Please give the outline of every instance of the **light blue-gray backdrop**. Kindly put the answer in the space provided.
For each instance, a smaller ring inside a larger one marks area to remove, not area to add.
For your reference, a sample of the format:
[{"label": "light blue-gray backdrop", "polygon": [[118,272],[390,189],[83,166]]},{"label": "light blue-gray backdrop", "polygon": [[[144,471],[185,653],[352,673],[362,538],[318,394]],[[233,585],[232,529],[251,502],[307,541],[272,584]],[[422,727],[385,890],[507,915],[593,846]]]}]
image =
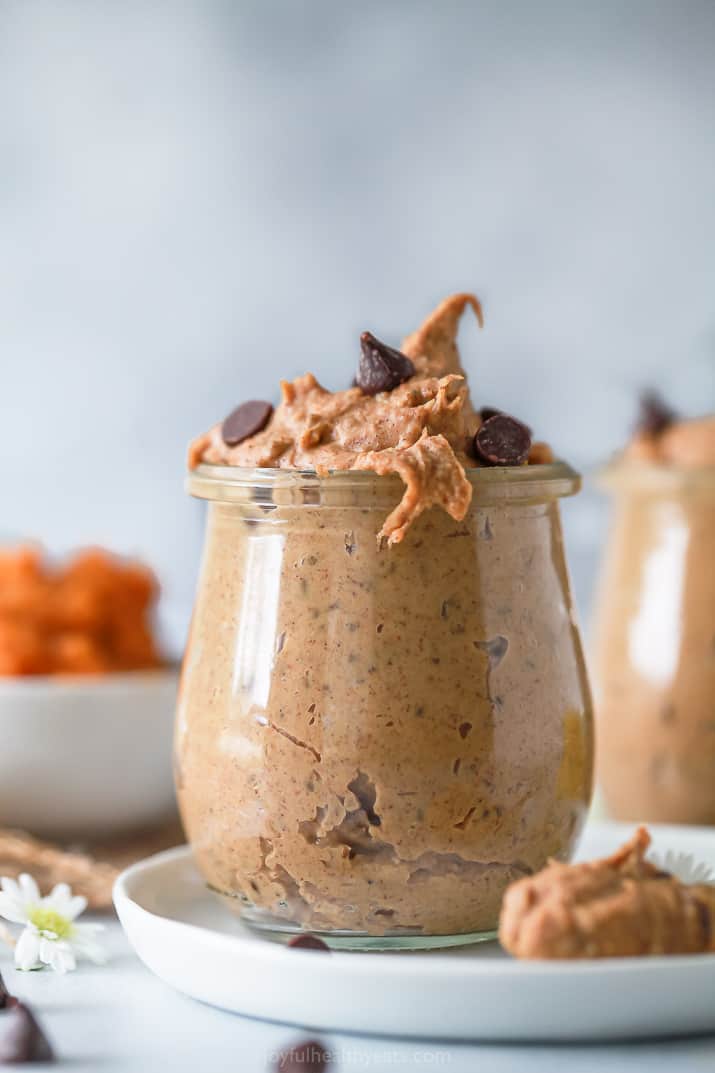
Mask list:
[{"label": "light blue-gray backdrop", "polygon": [[[477,398],[512,410],[553,441],[562,455],[587,469],[609,454],[627,434],[639,386],[656,383],[687,412],[712,408],[715,332],[715,4],[702,0],[495,2],[305,2],[0,0],[0,479],[3,537],[40,537],[53,551],[93,540],[142,554],[157,567],[166,591],[165,616],[178,645],[191,603],[200,543],[201,509],[181,492],[185,445],[190,437],[247,396],[274,397],[277,379],[312,369],[330,388],[345,386],[355,367],[358,331],[366,327],[394,342],[452,289],[474,288],[485,302],[486,330],[465,322],[462,348]],[[565,510],[573,573],[585,618],[604,524],[604,505],[589,492]]]}]

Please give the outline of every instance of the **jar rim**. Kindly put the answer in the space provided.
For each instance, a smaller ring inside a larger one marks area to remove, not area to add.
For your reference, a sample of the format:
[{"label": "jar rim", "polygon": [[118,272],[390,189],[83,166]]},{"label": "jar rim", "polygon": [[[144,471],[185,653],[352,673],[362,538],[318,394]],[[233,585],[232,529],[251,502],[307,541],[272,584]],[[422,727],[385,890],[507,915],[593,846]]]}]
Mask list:
[{"label": "jar rim", "polygon": [[608,492],[639,492],[653,494],[661,493],[665,494],[681,491],[715,491],[715,466],[710,465],[694,466],[686,466],[668,463],[616,458],[594,471],[593,475],[596,485]]},{"label": "jar rim", "polygon": [[[404,486],[398,475],[380,476],[371,471],[333,470],[322,476],[313,470],[241,467],[229,465],[201,463],[187,474],[186,489],[193,497],[223,501],[240,501],[257,497],[250,494],[284,492],[292,502],[291,493],[296,495],[296,502],[301,492],[318,493],[321,502],[324,494],[382,490],[388,493]],[[565,461],[544,464],[512,467],[477,467],[465,469],[465,474],[473,488],[476,500],[505,499],[527,500],[552,499],[574,495],[581,488],[581,476]]]}]

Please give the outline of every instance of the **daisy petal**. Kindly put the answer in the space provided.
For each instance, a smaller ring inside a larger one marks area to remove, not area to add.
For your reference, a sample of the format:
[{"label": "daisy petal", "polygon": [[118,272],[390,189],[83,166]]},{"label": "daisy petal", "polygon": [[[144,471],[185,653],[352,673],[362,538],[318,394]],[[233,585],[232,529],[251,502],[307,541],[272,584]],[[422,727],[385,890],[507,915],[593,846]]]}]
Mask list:
[{"label": "daisy petal", "polygon": [[18,900],[22,900],[22,892],[17,882],[12,878],[4,876],[0,878],[0,888],[5,892]]},{"label": "daisy petal", "polygon": [[63,915],[69,919],[74,920],[83,913],[87,906],[87,898],[83,896],[78,895],[70,897],[65,907]]},{"label": "daisy petal", "polygon": [[40,959],[58,973],[63,974],[76,968],[76,960],[70,944],[64,941],[51,941],[43,938],[40,953]]},{"label": "daisy petal", "polygon": [[78,936],[87,936],[97,934],[106,930],[106,926],[104,923],[96,922],[85,922],[87,923],[75,924],[73,928],[73,935]]},{"label": "daisy petal", "polygon": [[19,898],[14,897],[9,893],[3,892],[0,892],[0,916],[13,923],[26,923],[27,919],[27,912]]},{"label": "daisy petal", "polygon": [[26,928],[22,933],[15,947],[15,963],[17,968],[22,971],[30,971],[38,966],[41,941],[37,932],[31,928]]},{"label": "daisy petal", "polygon": [[47,965],[51,964],[52,954],[52,947],[57,943],[52,939],[47,937],[47,933],[39,933],[38,959],[42,964]]},{"label": "daisy petal", "polygon": [[37,885],[33,877],[26,873],[19,875],[19,884],[24,902],[38,903],[41,899],[40,893]]},{"label": "daisy petal", "polygon": [[73,948],[77,954],[92,961],[96,964],[104,964],[107,960],[107,955],[100,943],[96,941],[93,937],[98,931],[103,930],[103,925],[76,925],[71,942]]},{"label": "daisy petal", "polygon": [[68,884],[59,882],[43,900],[43,906],[51,908],[64,915],[66,907],[71,899],[71,890]]}]

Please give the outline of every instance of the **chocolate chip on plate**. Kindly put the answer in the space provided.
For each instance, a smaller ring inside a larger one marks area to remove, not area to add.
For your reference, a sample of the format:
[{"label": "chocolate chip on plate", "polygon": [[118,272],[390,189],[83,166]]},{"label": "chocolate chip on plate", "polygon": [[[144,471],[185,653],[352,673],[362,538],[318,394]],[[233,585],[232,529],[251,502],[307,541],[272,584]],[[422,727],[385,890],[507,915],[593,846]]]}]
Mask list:
[{"label": "chocolate chip on plate", "polygon": [[494,407],[485,406],[480,408],[479,413],[480,419],[484,422],[495,416],[503,413],[504,412]]},{"label": "chocolate chip on plate", "polygon": [[329,951],[330,949],[326,943],[318,937],[310,933],[306,932],[295,936],[290,939],[287,945],[292,948],[305,949],[310,950]]},{"label": "chocolate chip on plate", "polygon": [[235,446],[250,437],[261,431],[267,424],[273,412],[273,407],[269,402],[253,400],[241,404],[230,413],[223,422],[221,432],[224,443],[228,446]]},{"label": "chocolate chip on plate", "polygon": [[411,360],[399,351],[381,342],[371,333],[366,331],[361,334],[361,353],[356,382],[364,394],[372,395],[393,389],[415,374],[415,368]]},{"label": "chocolate chip on plate", "polygon": [[322,1041],[310,1039],[294,1044],[280,1053],[274,1066],[275,1073],[324,1073],[328,1068],[331,1062],[330,1051]]},{"label": "chocolate chip on plate", "polygon": [[640,399],[640,409],[637,427],[638,431],[646,435],[658,436],[676,420],[677,414],[662,398],[657,392],[650,390],[642,393]]},{"label": "chocolate chip on plate", "polygon": [[49,1062],[54,1061],[54,1055],[48,1041],[29,1008],[21,1003],[16,1001],[5,1010],[0,1019],[0,1063]]},{"label": "chocolate chip on plate", "polygon": [[496,466],[508,466],[521,465],[526,461],[531,444],[531,433],[527,426],[514,418],[504,414],[497,414],[485,421],[480,427],[474,437],[474,449],[479,459],[489,465]]}]

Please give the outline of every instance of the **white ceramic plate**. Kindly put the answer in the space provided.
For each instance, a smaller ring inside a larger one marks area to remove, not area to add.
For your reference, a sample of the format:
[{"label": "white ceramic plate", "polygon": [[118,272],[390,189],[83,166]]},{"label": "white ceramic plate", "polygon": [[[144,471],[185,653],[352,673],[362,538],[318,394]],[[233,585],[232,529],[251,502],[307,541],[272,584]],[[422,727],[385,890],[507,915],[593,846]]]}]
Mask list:
[{"label": "white ceramic plate", "polygon": [[[156,855],[124,872],[115,885],[115,905],[131,944],[145,964],[168,984],[197,999],[240,1014],[328,1030],[453,1040],[594,1040],[688,1034],[715,1030],[715,955],[571,962],[517,962],[506,957],[495,942],[427,953],[319,953],[286,948],[252,936],[205,886],[194,866],[189,850],[184,847]],[[715,869],[715,830],[652,826],[655,851],[686,851]],[[593,824],[586,829],[578,857],[587,858],[612,852],[633,829],[629,825]]]}]

